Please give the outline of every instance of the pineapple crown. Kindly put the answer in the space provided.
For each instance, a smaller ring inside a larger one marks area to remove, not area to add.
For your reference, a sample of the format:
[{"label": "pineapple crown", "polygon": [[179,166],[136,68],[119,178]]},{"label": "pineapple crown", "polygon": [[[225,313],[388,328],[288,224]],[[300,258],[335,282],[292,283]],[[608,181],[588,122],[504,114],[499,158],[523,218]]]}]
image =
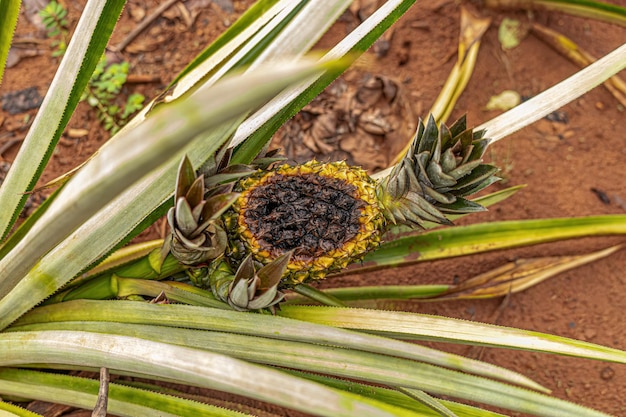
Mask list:
[{"label": "pineapple crown", "polygon": [[406,156],[376,188],[387,219],[395,224],[403,224],[413,227],[426,228],[426,221],[441,224],[451,224],[444,214],[461,214],[484,211],[484,207],[463,197],[477,192],[500,179],[494,175],[499,170],[494,166],[482,163],[482,156],[490,140],[483,137],[485,132],[467,129],[465,115],[448,127],[442,123],[438,129],[435,118],[431,114],[425,126],[420,119],[416,134]]}]

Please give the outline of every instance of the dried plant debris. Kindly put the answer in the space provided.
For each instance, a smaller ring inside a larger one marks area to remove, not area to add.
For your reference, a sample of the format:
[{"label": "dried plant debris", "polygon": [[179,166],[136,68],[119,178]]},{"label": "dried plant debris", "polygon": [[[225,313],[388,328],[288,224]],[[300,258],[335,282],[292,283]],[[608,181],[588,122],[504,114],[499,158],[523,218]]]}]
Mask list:
[{"label": "dried plant debris", "polygon": [[589,189],[592,191],[602,203],[606,205],[610,205],[611,203],[611,199],[606,192],[597,188],[593,187]]},{"label": "dried plant debris", "polygon": [[9,162],[0,160],[0,184],[2,184],[2,183],[6,177],[6,176],[11,165],[11,163]]},{"label": "dried plant debris", "polygon": [[385,76],[358,73],[353,71],[336,81],[298,114],[281,128],[273,139],[272,146],[282,148],[288,159],[301,163],[314,159],[325,162],[344,160],[349,164],[360,166],[371,173],[386,168],[415,132],[417,120],[406,94],[399,83]]},{"label": "dried plant debris", "polygon": [[[349,9],[352,14],[359,24],[366,20],[368,18],[385,3],[385,0],[354,0]],[[380,38],[376,40],[371,49],[378,58],[382,58],[387,55],[390,47],[390,43],[396,27],[394,25],[382,34]]]}]

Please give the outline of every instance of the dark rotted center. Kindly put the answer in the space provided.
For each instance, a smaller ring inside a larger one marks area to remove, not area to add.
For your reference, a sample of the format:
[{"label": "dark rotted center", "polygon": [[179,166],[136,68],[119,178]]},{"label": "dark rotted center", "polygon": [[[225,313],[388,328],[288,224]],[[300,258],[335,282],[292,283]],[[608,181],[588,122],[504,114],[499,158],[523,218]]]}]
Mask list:
[{"label": "dark rotted center", "polygon": [[247,226],[262,248],[274,254],[296,249],[295,256],[299,258],[317,257],[331,250],[339,248],[358,233],[360,226],[359,220],[360,210],[366,203],[354,197],[356,187],[339,179],[324,177],[313,174],[295,176],[275,175],[250,192],[246,210],[244,216]]}]

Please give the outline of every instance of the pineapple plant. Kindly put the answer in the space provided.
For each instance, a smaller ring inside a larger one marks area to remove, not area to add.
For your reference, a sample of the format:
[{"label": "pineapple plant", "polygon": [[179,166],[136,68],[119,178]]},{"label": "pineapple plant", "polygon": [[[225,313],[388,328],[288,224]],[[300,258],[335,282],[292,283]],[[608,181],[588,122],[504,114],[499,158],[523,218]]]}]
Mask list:
[{"label": "pineapple plant", "polygon": [[348,166],[344,161],[325,163],[312,161],[296,166],[282,165],[270,171],[260,171],[236,183],[235,188],[241,195],[224,217],[230,243],[229,259],[235,262],[250,253],[258,263],[265,264],[288,251],[295,250],[288,267],[282,285],[287,286],[323,278],[328,274],[341,270],[377,247],[389,225],[403,224],[412,227],[425,228],[426,223],[451,224],[445,214],[463,214],[484,210],[483,206],[464,198],[483,189],[497,180],[497,167],[482,163],[482,157],[488,141],[482,134],[466,128],[466,118],[461,118],[449,128],[442,123],[439,128],[431,115],[425,126],[422,121],[405,158],[393,170],[390,175],[379,181],[374,180],[361,168]]},{"label": "pineapple plant", "polygon": [[[275,269],[274,274],[284,270],[284,275],[272,278],[280,288],[288,288],[309,281],[322,279],[360,260],[370,251],[376,248],[389,225],[403,225],[425,229],[427,223],[452,224],[444,214],[464,214],[484,210],[483,206],[464,198],[483,189],[497,180],[497,167],[481,163],[488,141],[482,133],[467,129],[465,116],[449,127],[442,124],[438,127],[432,115],[424,126],[422,120],[407,154],[388,176],[379,181],[373,180],[362,168],[349,166],[344,161],[323,163],[314,160],[295,166],[283,164],[273,168],[241,173],[244,177],[220,189],[235,191],[218,198],[222,202],[218,213],[225,212],[221,220],[205,211],[211,207],[199,194],[205,176],[198,176],[192,185],[183,185],[183,178],[191,177],[191,168],[187,159],[181,164],[176,191],[176,206],[167,213],[172,232],[164,247],[166,253],[170,246],[173,255],[184,264],[195,265],[217,258],[218,263],[227,262],[232,270],[241,269],[243,262],[255,262],[260,269],[290,252],[290,257],[285,269]],[[214,293],[222,300],[232,302],[230,296],[212,286]],[[213,280],[195,278],[194,282],[207,288]],[[215,201],[215,189],[205,191]],[[277,302],[271,297],[269,308]],[[238,281],[235,274],[231,273],[231,280]],[[217,168],[211,174],[221,174]],[[190,224],[182,228],[176,224]],[[183,251],[179,242],[185,242]]]},{"label": "pineapple plant", "polygon": [[[111,373],[154,378],[224,391],[321,416],[420,416],[436,412],[459,415],[494,414],[430,396],[452,397],[542,416],[572,415],[607,416],[547,395],[549,390],[519,373],[400,340],[417,338],[546,352],[626,363],[625,352],[552,335],[409,313],[285,304],[275,308],[289,289],[326,275],[312,263],[299,264],[293,260],[302,245],[279,234],[264,242],[258,216],[264,215],[265,193],[284,194],[282,186],[271,181],[280,175],[293,189],[319,182],[331,184],[340,206],[328,205],[304,217],[309,231],[328,213],[347,213],[349,231],[364,236],[364,242],[338,239],[308,247],[315,259],[333,258],[328,268],[339,272],[344,265],[365,256],[366,263],[398,247],[382,234],[401,225],[422,228],[456,214],[482,210],[465,197],[493,180],[494,169],[479,162],[486,139],[454,123],[449,129],[427,121],[407,155],[388,177],[367,178],[356,167],[310,162],[300,167],[255,165],[253,159],[264,146],[268,127],[280,124],[344,68],[339,64],[277,65],[274,59],[280,46],[287,57],[311,47],[314,36],[340,15],[348,3],[336,2],[325,15],[321,3],[261,0],[214,45],[180,74],[167,89],[99,151],[16,232],[12,231],[17,213],[63,129],[105,44],[124,2],[88,2],[77,32],[81,41],[93,37],[96,42],[70,42],[66,56],[41,111],[23,145],[28,158],[18,158],[0,192],[0,228],[8,238],[0,248],[0,391],[4,397],[36,398],[92,408],[99,396],[97,382],[50,370],[109,368]],[[108,413],[119,415],[241,415],[234,411],[171,396],[156,387],[141,389],[110,382]],[[410,2],[389,0],[367,25],[341,43],[340,56],[361,52],[410,6]],[[563,236],[625,232],[623,217],[600,216],[585,223],[540,221],[537,228]],[[167,244],[160,241],[118,249],[167,212],[171,231]],[[442,234],[411,234],[405,248],[430,238],[430,254],[443,248],[432,244]],[[270,56],[273,64],[256,66],[250,74],[215,79]],[[474,247],[478,236],[469,229],[454,228],[452,234],[472,237],[457,244]],[[10,0],[0,19],[17,18],[19,7]],[[508,236],[533,235],[522,221]],[[256,127],[246,140],[236,132],[248,122]],[[615,55],[591,69],[617,66]],[[479,237],[492,240],[491,233],[502,232],[501,222]],[[504,135],[492,126],[487,132],[495,141]],[[276,315],[243,313],[239,310],[267,310]],[[81,293],[71,301],[63,297],[65,290]],[[254,113],[262,106],[270,106],[276,113]],[[0,57],[7,51],[5,38],[0,38]],[[401,248],[394,256],[408,257],[412,252]],[[281,91],[281,102],[267,102]],[[298,37],[302,43],[282,42]],[[374,221],[364,220],[369,209]]]}]

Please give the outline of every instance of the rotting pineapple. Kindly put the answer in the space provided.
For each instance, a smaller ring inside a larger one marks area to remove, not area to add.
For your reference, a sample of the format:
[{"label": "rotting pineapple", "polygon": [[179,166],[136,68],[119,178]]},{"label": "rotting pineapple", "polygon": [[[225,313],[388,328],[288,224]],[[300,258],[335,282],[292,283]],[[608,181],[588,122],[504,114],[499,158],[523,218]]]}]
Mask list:
[{"label": "rotting pineapple", "polygon": [[225,216],[225,225],[229,238],[231,251],[227,256],[236,264],[250,252],[256,261],[265,264],[287,251],[294,251],[281,285],[286,286],[323,278],[329,273],[337,271],[358,260],[378,245],[388,224],[401,224],[424,228],[427,221],[442,224],[450,224],[444,213],[467,213],[485,210],[481,205],[462,198],[482,189],[497,180],[494,175],[498,168],[481,163],[481,159],[488,142],[482,133],[467,129],[464,117],[448,128],[444,125],[439,129],[431,116],[425,127],[421,120],[412,146],[403,161],[394,168],[389,176],[377,183],[360,168],[348,166],[345,162],[323,163],[312,161],[296,166],[283,165],[269,171],[261,171],[239,181],[233,190],[242,193]]},{"label": "rotting pineapple", "polygon": [[[497,181],[497,167],[481,163],[488,142],[483,133],[467,129],[464,116],[449,128],[442,124],[439,129],[431,115],[425,126],[421,120],[411,147],[402,161],[383,179],[375,182],[362,168],[349,166],[344,162],[321,163],[313,160],[298,166],[281,165],[269,170],[266,163],[260,169],[239,174],[231,190],[239,195],[217,224],[224,224],[229,246],[213,263],[227,264],[230,271],[240,271],[243,263],[254,265],[255,270],[271,265],[284,264],[286,252],[291,255],[285,269],[272,266],[273,274],[283,274],[266,281],[279,288],[286,288],[311,280],[318,280],[360,259],[368,252],[377,247],[387,227],[393,224],[403,224],[413,227],[426,228],[428,223],[451,224],[444,214],[468,213],[485,210],[482,206],[464,198]],[[237,302],[238,309],[250,305],[258,308],[259,303],[251,301],[262,296],[276,303],[277,297],[266,295],[268,288],[259,288],[249,273],[246,279],[239,278],[238,285],[226,285],[222,274],[218,297],[232,304],[232,291],[238,286],[240,293],[248,292],[243,303]],[[206,287],[212,278],[207,276],[199,281]],[[220,178],[220,170],[215,167],[210,174]],[[235,274],[231,273],[229,280],[235,283]],[[231,169],[223,162],[217,165]],[[177,224],[175,216],[169,224]],[[216,292],[214,279],[211,288]]]},{"label": "rotting pineapple", "polygon": [[226,214],[225,223],[231,244],[230,258],[236,262],[251,253],[255,261],[265,264],[292,249],[294,253],[288,265],[283,285],[296,284],[309,279],[320,279],[330,272],[339,270],[361,257],[378,244],[385,224],[384,217],[376,193],[376,183],[361,168],[348,166],[345,162],[323,163],[311,161],[301,165],[295,166],[283,165],[271,171],[261,171],[238,182],[234,189],[242,194]]}]

